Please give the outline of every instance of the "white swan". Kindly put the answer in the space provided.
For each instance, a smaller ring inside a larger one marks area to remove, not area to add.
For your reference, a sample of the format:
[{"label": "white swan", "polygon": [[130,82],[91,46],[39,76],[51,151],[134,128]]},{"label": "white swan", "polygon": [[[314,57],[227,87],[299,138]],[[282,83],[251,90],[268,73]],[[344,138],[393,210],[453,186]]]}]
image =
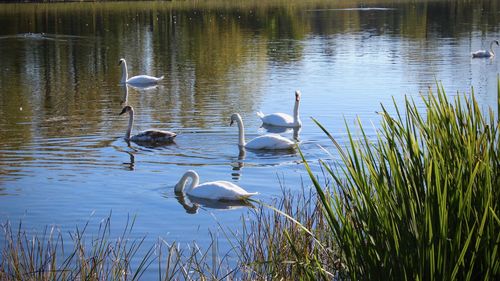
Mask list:
[{"label": "white swan", "polygon": [[164,76],[159,77],[155,77],[147,75],[140,75],[129,78],[128,77],[128,73],[126,60],[122,57],[119,61],[119,65],[121,65],[122,71],[122,75],[120,83],[122,84],[141,85],[148,85],[155,84],[162,80]]},{"label": "white swan", "polygon": [[125,106],[119,115],[129,112],[129,122],[125,137],[126,141],[142,142],[159,143],[163,143],[172,142],[176,136],[176,134],[172,132],[166,131],[151,129],[138,133],[137,135],[131,136],[131,130],[133,125],[134,119],[134,111],[133,107],[129,106]]},{"label": "white swan", "polygon": [[490,50],[479,50],[475,52],[472,53],[472,57],[475,58],[487,58],[495,56],[495,54],[493,50],[493,45],[495,44],[498,46],[500,46],[499,41],[497,40],[495,40],[490,43]]},{"label": "white swan", "polygon": [[[199,198],[214,200],[243,200],[248,198],[251,196],[259,194],[257,193],[250,193],[246,191],[242,188],[230,182],[224,181],[218,181],[210,182],[199,184],[199,176],[196,172],[192,170],[188,170],[182,177],[179,182],[175,186],[175,192],[183,192],[188,195]],[[185,186],[189,178],[191,179],[191,183],[186,189]]]},{"label": "white swan", "polygon": [[231,117],[231,125],[236,121],[238,125],[239,131],[239,143],[240,147],[244,147],[250,149],[265,149],[272,150],[287,149],[291,149],[295,148],[295,142],[285,138],[277,134],[268,134],[257,137],[247,143],[245,141],[244,125],[240,115],[238,113],[234,113]]},{"label": "white swan", "polygon": [[266,115],[259,111],[257,114],[265,125],[268,125],[284,127],[301,127],[302,123],[299,116],[299,104],[301,95],[300,91],[296,90],[295,93],[295,102],[293,114],[293,117],[287,114],[283,113],[274,113]]}]

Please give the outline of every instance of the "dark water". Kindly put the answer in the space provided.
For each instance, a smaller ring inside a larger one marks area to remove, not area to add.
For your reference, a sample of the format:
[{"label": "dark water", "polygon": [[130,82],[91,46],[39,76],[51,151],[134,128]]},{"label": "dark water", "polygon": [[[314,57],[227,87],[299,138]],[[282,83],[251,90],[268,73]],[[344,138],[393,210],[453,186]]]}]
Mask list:
[{"label": "dark water", "polygon": [[[296,153],[248,152],[241,158],[237,144],[237,128],[229,127],[230,115],[239,111],[245,122],[247,139],[265,133],[255,111],[292,113],[295,89],[303,91],[300,110],[303,126],[299,135],[302,150],[317,172],[316,159],[338,160],[332,146],[309,117],[316,117],[344,144],[346,139],[344,120],[352,126],[358,116],[366,126],[367,133],[373,137],[380,118],[376,113],[382,103],[390,106],[393,96],[398,104],[406,94],[416,98],[440,80],[450,95],[474,89],[482,107],[496,106],[497,75],[500,71],[499,59],[471,59],[470,52],[488,47],[491,40],[500,38],[500,4],[495,1],[440,1],[397,3],[390,1],[369,1],[362,4],[352,1],[267,1],[260,3],[214,1],[213,3],[110,3],[31,5],[0,5],[0,221],[22,221],[29,232],[38,232],[47,224],[69,230],[90,220],[89,232],[95,231],[99,221],[112,211],[112,227],[120,231],[129,215],[136,215],[135,236],[146,235],[152,244],[159,236],[169,241],[208,243],[208,230],[216,230],[218,225],[238,230],[241,216],[247,209],[228,206],[200,206],[195,215],[185,209],[175,197],[173,186],[187,169],[196,169],[202,181],[227,180],[260,194],[257,199],[267,201],[280,195],[280,178],[287,188],[300,190],[302,179],[308,188],[308,177]],[[127,104],[134,106],[136,112],[135,131],[154,127],[179,133],[175,144],[162,147],[128,146],[123,139],[128,119],[119,115],[127,92]],[[124,88],[118,84],[121,73],[117,62],[122,57],[127,59],[130,74],[165,75],[159,86],[148,89]],[[288,131],[282,135],[291,138],[293,133]],[[329,156],[322,147],[334,152]]]}]

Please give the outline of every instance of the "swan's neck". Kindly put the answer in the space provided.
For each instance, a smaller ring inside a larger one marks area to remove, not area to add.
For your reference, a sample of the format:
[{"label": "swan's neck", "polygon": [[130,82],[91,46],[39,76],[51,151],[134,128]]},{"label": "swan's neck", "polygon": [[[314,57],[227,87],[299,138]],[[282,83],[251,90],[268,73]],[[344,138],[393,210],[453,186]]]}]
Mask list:
[{"label": "swan's neck", "polygon": [[135,111],[131,110],[129,112],[129,120],[128,127],[126,132],[125,137],[126,140],[130,140],[132,127],[133,126],[134,118],[134,112]]},{"label": "swan's neck", "polygon": [[293,116],[293,121],[295,125],[296,123],[296,125],[301,123],[301,121],[299,115],[299,106],[300,100],[298,101],[296,100],[295,102]]},{"label": "swan's neck", "polygon": [[245,132],[243,122],[240,116],[238,114],[237,119],[237,121],[239,133],[239,143],[240,147],[244,147],[246,143],[245,140]]},{"label": "swan's neck", "polygon": [[124,60],[121,64],[122,72],[121,83],[126,83],[126,82],[128,79],[128,74],[127,65],[125,61]]},{"label": "swan's neck", "polygon": [[199,175],[192,171],[187,171],[182,177],[175,187],[175,192],[184,192],[184,189],[188,179],[191,179],[191,183],[188,187],[185,192],[189,192],[191,190],[196,186],[199,184]]}]

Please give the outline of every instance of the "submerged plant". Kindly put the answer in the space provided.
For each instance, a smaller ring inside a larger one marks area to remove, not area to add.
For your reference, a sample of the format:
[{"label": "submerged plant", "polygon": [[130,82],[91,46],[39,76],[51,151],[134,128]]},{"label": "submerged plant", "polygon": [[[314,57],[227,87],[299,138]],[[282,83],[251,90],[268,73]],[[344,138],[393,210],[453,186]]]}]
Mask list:
[{"label": "submerged plant", "polygon": [[[491,109],[486,115],[482,112],[473,94],[468,98],[460,95],[450,102],[439,85],[436,93],[431,93],[422,98],[426,110],[425,114],[419,111],[413,101],[406,99],[403,113],[396,104],[396,113],[393,118],[383,106],[382,111],[382,125],[376,140],[368,139],[360,123],[361,138],[356,140],[348,128],[349,146],[347,153],[320,123],[314,120],[337,147],[342,157],[344,166],[334,169],[321,160],[322,166],[334,182],[331,194],[319,183],[305,160],[305,165],[321,200],[331,233],[338,245],[351,280],[357,280],[500,280],[499,246],[500,242],[500,146],[499,123]],[[498,93],[500,97],[500,78]]]}]

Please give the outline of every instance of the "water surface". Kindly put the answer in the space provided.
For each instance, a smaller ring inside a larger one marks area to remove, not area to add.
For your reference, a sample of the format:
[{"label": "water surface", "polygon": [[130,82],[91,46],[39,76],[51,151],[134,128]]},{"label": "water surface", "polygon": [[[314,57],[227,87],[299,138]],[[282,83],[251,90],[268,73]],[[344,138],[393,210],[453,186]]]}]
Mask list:
[{"label": "water surface", "polygon": [[[251,152],[241,155],[237,145],[237,128],[229,126],[231,113],[239,112],[244,120],[248,139],[266,133],[254,112],[292,112],[295,89],[302,91],[300,110],[304,126],[299,134],[301,148],[317,173],[317,158],[330,159],[334,164],[340,160],[337,154],[328,155],[321,148],[335,150],[309,117],[316,117],[344,144],[346,140],[345,123],[353,125],[358,116],[372,138],[380,118],[376,113],[382,104],[401,103],[405,94],[416,98],[440,81],[451,95],[473,89],[482,107],[496,106],[496,77],[500,71],[498,59],[471,59],[470,52],[488,47],[491,40],[500,38],[500,13],[497,1],[425,1],[417,2],[369,1],[362,5],[354,1],[266,1],[260,5],[244,1],[236,3],[214,1],[215,4],[157,3],[100,3],[0,5],[0,221],[22,221],[28,231],[41,231],[45,225],[54,225],[70,231],[90,219],[89,232],[96,231],[98,221],[112,212],[112,226],[119,231],[129,216],[136,215],[135,235],[152,243],[158,238],[185,243],[195,240],[203,246],[208,244],[208,230],[222,226],[237,230],[246,208],[234,208],[201,202],[197,209],[176,198],[172,188],[186,170],[195,169],[203,181],[228,180],[260,195],[256,199],[268,201],[281,194],[280,182],[296,192],[309,183],[297,152]],[[124,104],[132,105],[136,112],[135,131],[150,128],[171,130],[179,134],[174,144],[161,147],[128,146],[123,138],[127,125],[127,116],[117,116]],[[130,74],[166,75],[161,85],[147,89],[119,86],[120,70],[117,62],[122,57],[127,59]],[[293,131],[288,131],[282,134],[292,139]]]}]

